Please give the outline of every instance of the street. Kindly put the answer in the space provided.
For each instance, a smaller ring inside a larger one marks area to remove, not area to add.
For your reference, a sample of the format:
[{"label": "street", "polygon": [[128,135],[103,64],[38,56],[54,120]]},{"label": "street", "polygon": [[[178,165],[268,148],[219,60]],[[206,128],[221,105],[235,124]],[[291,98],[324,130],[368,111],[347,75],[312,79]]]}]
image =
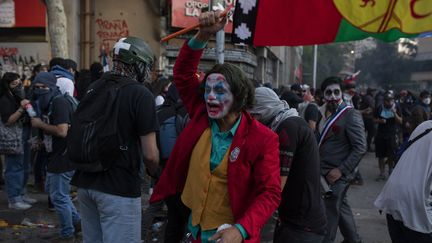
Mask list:
[{"label": "street", "polygon": [[[39,200],[32,208],[26,211],[18,211],[8,209],[7,198],[3,187],[0,193],[0,242],[16,242],[37,243],[50,242],[47,238],[51,237],[57,232],[58,228],[48,228],[52,225],[57,225],[58,221],[55,212],[48,211],[47,206],[47,197],[45,194],[32,192],[33,188],[29,185],[30,196]],[[358,229],[364,243],[387,243],[391,242],[389,238],[384,215],[380,215],[377,209],[374,208],[373,203],[385,182],[376,182],[375,179],[378,174],[378,163],[373,153],[367,153],[360,164],[360,170],[363,176],[365,182],[363,186],[351,186],[348,192],[350,204],[352,207]],[[271,219],[268,225],[264,228],[262,236],[262,242],[272,242],[273,230],[273,219]],[[37,226],[27,226],[21,225],[24,219],[29,223],[41,224]],[[336,242],[341,242],[342,238],[339,234]],[[82,242],[79,238],[76,242]]]}]

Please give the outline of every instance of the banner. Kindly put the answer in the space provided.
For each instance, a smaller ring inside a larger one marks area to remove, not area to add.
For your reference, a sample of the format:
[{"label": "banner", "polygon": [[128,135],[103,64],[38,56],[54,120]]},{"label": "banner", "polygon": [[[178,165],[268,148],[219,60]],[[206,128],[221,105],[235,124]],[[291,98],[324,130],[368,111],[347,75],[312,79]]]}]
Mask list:
[{"label": "banner", "polygon": [[432,31],[432,0],[426,0],[297,0],[237,0],[234,19],[233,41],[237,43],[252,44],[258,46],[290,46],[307,45],[356,40],[372,37],[385,41],[394,41],[402,37],[411,38],[423,33]]}]

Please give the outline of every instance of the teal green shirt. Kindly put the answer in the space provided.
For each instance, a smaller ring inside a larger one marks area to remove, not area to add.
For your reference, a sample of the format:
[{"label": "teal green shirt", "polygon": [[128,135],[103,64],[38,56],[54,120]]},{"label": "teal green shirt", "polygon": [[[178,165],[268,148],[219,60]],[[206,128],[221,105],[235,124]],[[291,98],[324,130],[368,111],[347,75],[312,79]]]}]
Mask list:
[{"label": "teal green shirt", "polygon": [[[229,148],[231,145],[233,139],[241,120],[242,116],[240,116],[238,120],[230,130],[225,132],[221,132],[216,121],[210,119],[211,137],[211,144],[212,144],[210,160],[210,166],[211,172],[220,164]],[[201,239],[202,243],[206,243],[210,241],[206,240],[211,237],[216,233],[216,228],[215,230],[201,231]],[[188,227],[192,234],[196,240],[198,233],[200,229],[200,225],[192,226],[192,218],[190,215],[188,223]],[[244,239],[246,239],[248,235],[244,228],[239,224],[235,224],[241,233]]]}]

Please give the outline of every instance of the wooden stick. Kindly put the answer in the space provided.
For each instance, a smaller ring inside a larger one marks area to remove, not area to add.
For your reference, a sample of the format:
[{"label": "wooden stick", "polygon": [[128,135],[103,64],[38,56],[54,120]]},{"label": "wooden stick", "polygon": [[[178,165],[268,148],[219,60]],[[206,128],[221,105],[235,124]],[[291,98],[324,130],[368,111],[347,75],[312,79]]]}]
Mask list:
[{"label": "wooden stick", "polygon": [[[162,38],[160,42],[165,42],[178,36],[184,34],[193,30],[199,27],[201,25],[199,24],[195,24],[197,25],[190,26],[176,32]],[[232,5],[229,5],[221,14],[221,16],[222,18],[226,16],[228,14],[232,7]]]}]

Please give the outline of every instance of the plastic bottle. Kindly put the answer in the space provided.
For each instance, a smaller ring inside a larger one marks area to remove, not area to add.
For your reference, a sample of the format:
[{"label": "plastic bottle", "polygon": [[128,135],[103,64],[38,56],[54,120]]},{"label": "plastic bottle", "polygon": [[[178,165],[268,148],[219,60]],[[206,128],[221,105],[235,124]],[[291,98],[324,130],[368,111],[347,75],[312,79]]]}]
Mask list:
[{"label": "plastic bottle", "polygon": [[26,111],[31,118],[36,117],[37,114],[36,113],[33,107],[30,103],[27,103],[24,107]]}]

